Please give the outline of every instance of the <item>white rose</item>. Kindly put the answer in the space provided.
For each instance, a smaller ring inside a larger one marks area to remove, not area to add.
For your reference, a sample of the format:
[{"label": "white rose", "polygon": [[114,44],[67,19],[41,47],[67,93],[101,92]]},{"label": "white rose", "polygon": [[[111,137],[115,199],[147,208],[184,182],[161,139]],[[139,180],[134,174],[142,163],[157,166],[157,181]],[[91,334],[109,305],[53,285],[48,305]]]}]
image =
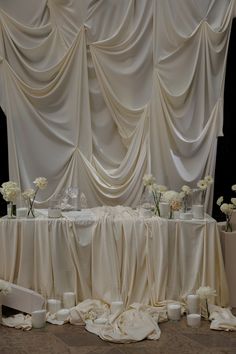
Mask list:
[{"label": "white rose", "polygon": [[223,196],[221,196],[217,199],[216,203],[219,207],[223,202],[224,199]]},{"label": "white rose", "polygon": [[144,186],[148,186],[153,184],[155,181],[155,179],[152,174],[145,174],[143,178],[143,182]]},{"label": "white rose", "polygon": [[46,178],[44,177],[38,177],[38,179],[37,177],[33,183],[37,186],[35,187],[38,187],[40,189],[45,189],[47,186],[48,182]]},{"label": "white rose", "polygon": [[30,189],[32,188],[26,190],[22,193],[22,197],[27,200],[28,199],[29,199],[33,198],[35,193],[34,189]]},{"label": "white rose", "polygon": [[5,281],[1,280],[0,281],[0,294],[5,295],[9,294],[11,291],[11,287],[9,283]]},{"label": "white rose", "polygon": [[234,206],[236,206],[236,198],[231,198],[231,201]]},{"label": "white rose", "polygon": [[236,184],[232,185],[231,189],[234,191],[236,191]]},{"label": "white rose", "polygon": [[190,194],[191,190],[191,188],[189,186],[185,185],[183,186],[182,186],[181,190],[186,194]]},{"label": "white rose", "polygon": [[232,213],[234,207],[233,204],[231,204],[223,203],[220,207],[220,209],[224,214],[229,215]]}]

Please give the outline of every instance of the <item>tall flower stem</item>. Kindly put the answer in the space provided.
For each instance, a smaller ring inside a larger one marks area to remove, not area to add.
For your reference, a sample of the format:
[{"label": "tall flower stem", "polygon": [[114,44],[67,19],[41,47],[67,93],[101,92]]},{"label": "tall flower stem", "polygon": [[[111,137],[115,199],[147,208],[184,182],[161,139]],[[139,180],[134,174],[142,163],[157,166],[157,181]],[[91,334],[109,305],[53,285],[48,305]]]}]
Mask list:
[{"label": "tall flower stem", "polygon": [[155,192],[152,192],[155,205],[156,210],[158,214],[159,217],[160,215],[160,210],[159,206],[160,196],[158,197]]},{"label": "tall flower stem", "polygon": [[208,321],[210,317],[208,302],[207,297],[205,300],[206,304],[207,316]]}]

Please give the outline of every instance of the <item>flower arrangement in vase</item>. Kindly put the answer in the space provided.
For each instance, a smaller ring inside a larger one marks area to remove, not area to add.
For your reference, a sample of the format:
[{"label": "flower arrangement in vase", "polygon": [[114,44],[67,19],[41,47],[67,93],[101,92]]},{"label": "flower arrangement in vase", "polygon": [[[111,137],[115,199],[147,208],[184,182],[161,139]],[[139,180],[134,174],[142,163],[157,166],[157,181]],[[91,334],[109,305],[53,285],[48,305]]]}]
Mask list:
[{"label": "flower arrangement in vase", "polygon": [[179,194],[182,201],[182,204],[183,212],[186,213],[188,209],[188,204],[190,196],[192,192],[192,190],[189,186],[185,185],[183,185]]},{"label": "flower arrangement in vase", "polygon": [[169,191],[164,192],[162,200],[168,203],[170,208],[169,218],[172,219],[173,215],[173,212],[178,212],[181,208],[182,204],[181,197],[180,193],[177,192],[172,190],[167,190]]},{"label": "flower arrangement in vase", "polygon": [[34,208],[34,204],[35,200],[38,190],[42,190],[46,188],[48,184],[48,182],[46,178],[44,177],[37,177],[33,182],[35,186],[35,189],[30,188],[26,190],[22,193],[23,198],[24,198],[27,204],[28,209],[27,216],[30,217],[35,217]]},{"label": "flower arrangement in vase", "polygon": [[166,190],[167,192],[167,187],[163,185],[158,185],[153,175],[151,174],[147,174],[143,176],[143,182],[145,190],[147,188],[148,191],[152,196],[154,204],[154,206],[153,210],[155,214],[156,215],[160,216],[160,209],[159,205],[163,194]]},{"label": "flower arrangement in vase", "polygon": [[19,188],[17,183],[12,181],[8,181],[3,183],[0,189],[0,191],[5,201],[9,202],[8,207],[8,213],[7,213],[9,218],[14,218],[16,215],[16,204],[15,206],[17,196],[20,194],[20,188]]},{"label": "flower arrangement in vase", "polygon": [[210,175],[208,175],[204,177],[204,179],[199,180],[197,184],[198,189],[201,193],[201,197],[200,204],[204,205],[205,203],[206,196],[207,190],[210,186],[211,185],[212,185],[214,180],[213,179]]},{"label": "flower arrangement in vase", "polygon": [[198,294],[202,303],[202,307],[203,311],[202,316],[203,317],[208,320],[210,320],[209,304],[209,300],[213,297],[217,295],[215,290],[212,288],[208,286],[201,286],[196,292],[197,296]]},{"label": "flower arrangement in vase", "polygon": [[[236,209],[236,198],[231,198],[231,203],[224,203],[224,198],[225,197],[221,196],[217,199],[216,204],[219,206],[222,213],[225,214],[226,221],[225,230],[227,232],[232,232],[232,226],[231,219],[234,209]],[[231,188],[235,193],[236,191],[236,184],[235,184],[231,186]]]}]

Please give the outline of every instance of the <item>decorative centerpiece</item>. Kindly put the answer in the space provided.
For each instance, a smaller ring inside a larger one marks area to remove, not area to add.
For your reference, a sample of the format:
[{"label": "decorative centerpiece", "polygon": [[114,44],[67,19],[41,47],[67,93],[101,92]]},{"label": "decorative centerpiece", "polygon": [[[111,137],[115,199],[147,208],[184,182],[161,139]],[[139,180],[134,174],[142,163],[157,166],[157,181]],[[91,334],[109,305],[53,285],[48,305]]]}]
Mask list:
[{"label": "decorative centerpiece", "polygon": [[146,174],[145,176],[144,174],[143,180],[144,188],[148,190],[148,192],[152,195],[154,204],[154,209],[153,207],[154,214],[160,216],[160,209],[159,204],[161,200],[162,196],[165,191],[167,191],[167,187],[163,185],[158,185],[155,180],[154,176],[151,174]]},{"label": "decorative centerpiece", "polygon": [[171,219],[173,218],[173,214],[174,212],[178,212],[181,208],[182,205],[180,193],[177,192],[172,190],[167,190],[169,191],[164,192],[163,197],[162,199],[169,204],[170,209],[169,214],[169,218]]},{"label": "decorative centerpiece", "polygon": [[19,188],[17,183],[15,182],[9,181],[4,183],[3,183],[0,189],[1,194],[3,195],[3,199],[8,202],[8,210],[7,214],[9,218],[13,218],[16,217],[16,199],[17,197],[20,193],[20,188]]},{"label": "decorative centerpiece", "polygon": [[[219,206],[222,213],[225,214],[226,221],[225,230],[227,232],[232,232],[232,228],[231,219],[234,209],[236,209],[236,198],[231,198],[231,203],[223,203],[224,199],[224,197],[222,196],[217,199],[216,204]],[[235,193],[236,191],[236,184],[234,186],[233,184],[231,188]]]},{"label": "decorative centerpiece", "polygon": [[182,187],[180,193],[180,197],[182,201],[182,208],[184,213],[186,213],[188,209],[188,206],[189,200],[192,190],[189,186],[185,185],[183,186]]},{"label": "decorative centerpiece", "polygon": [[213,178],[209,175],[208,175],[204,177],[204,179],[199,180],[199,182],[197,184],[198,189],[200,192],[201,197],[200,200],[200,204],[204,205],[205,203],[206,193],[209,186],[213,184]]},{"label": "decorative centerpiece", "polygon": [[28,209],[27,216],[30,217],[35,217],[34,208],[34,204],[35,200],[38,190],[42,190],[46,188],[48,184],[48,182],[46,178],[44,177],[37,177],[33,182],[35,186],[35,189],[28,189],[23,192],[22,195],[25,200],[27,204]]},{"label": "decorative centerpiece", "polygon": [[202,286],[204,287],[200,287],[196,292],[197,295],[199,295],[202,305],[202,317],[203,317],[208,320],[210,320],[209,306],[208,302],[210,299],[211,298],[217,295],[215,290],[212,288],[208,286]]}]

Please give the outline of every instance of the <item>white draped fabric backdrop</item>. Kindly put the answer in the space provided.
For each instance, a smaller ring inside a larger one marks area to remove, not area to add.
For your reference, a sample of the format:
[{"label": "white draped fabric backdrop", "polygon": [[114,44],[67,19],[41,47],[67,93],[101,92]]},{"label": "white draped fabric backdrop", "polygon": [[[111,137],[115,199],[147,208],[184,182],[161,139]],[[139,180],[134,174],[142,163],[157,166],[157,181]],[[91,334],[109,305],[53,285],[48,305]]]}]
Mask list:
[{"label": "white draped fabric backdrop", "polygon": [[[68,186],[79,186],[87,197],[89,206],[120,204],[134,206],[139,202],[143,187],[142,180],[144,174],[151,173],[155,176],[158,184],[165,184],[170,189],[179,190],[184,183],[194,188],[198,180],[208,174],[214,176],[217,141],[217,137],[222,134],[224,85],[227,53],[232,20],[235,16],[235,0],[36,0],[0,0],[0,103],[7,117],[10,179],[18,182],[22,189],[32,187],[32,181],[39,176],[48,177],[49,187],[37,195],[39,205],[46,206],[49,200]],[[211,209],[212,189],[207,196],[208,208]]]}]

